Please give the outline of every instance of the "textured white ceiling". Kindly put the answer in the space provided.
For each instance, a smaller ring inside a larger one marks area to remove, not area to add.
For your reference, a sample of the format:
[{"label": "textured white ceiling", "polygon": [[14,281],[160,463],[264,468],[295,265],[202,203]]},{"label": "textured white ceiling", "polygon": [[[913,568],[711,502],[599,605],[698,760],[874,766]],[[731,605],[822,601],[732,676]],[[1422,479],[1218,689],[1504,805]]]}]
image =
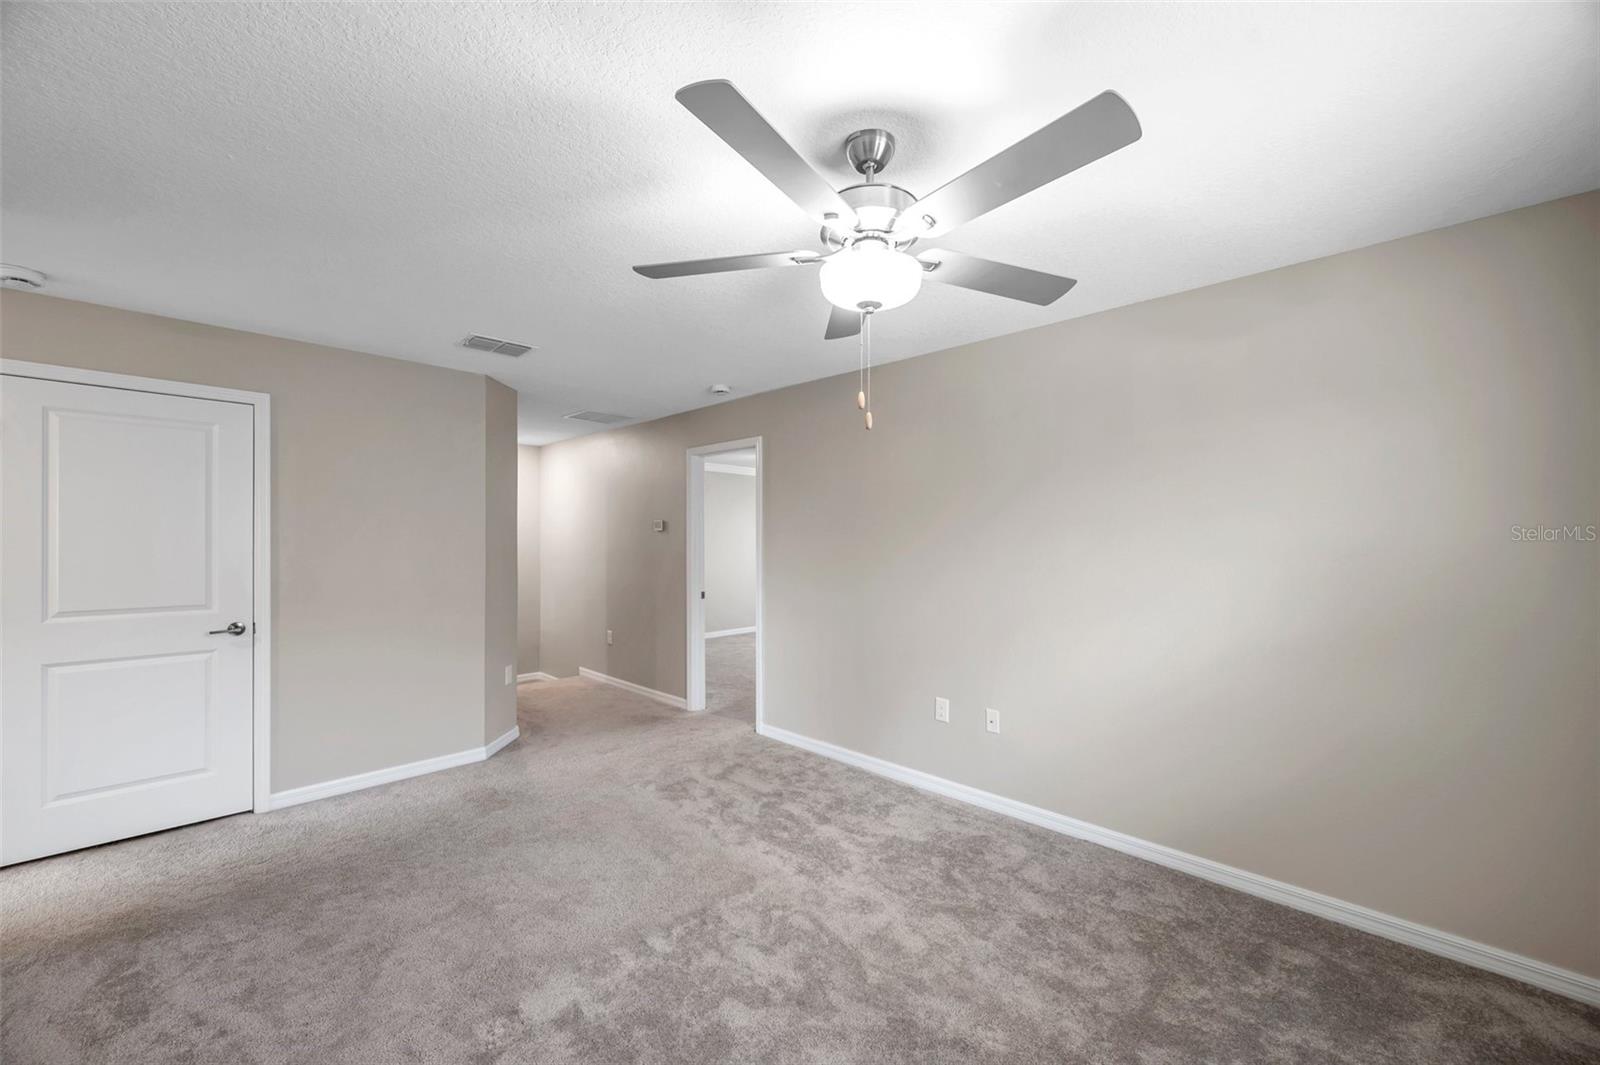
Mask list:
[{"label": "textured white ceiling", "polygon": [[[51,274],[51,294],[489,373],[521,392],[521,439],[538,443],[594,428],[559,416],[584,407],[647,418],[706,404],[714,381],[746,394],[854,368],[855,343],[820,339],[827,311],[810,269],[651,281],[632,274],[632,263],[815,246],[804,216],[672,99],[685,82],[728,77],[837,185],[850,183],[839,143],[859,126],[886,126],[900,139],[887,179],[923,194],[1107,87],[1123,93],[1143,121],[1143,141],[954,232],[942,245],[1081,279],[1072,293],[1045,310],[939,285],[875,324],[878,359],[910,356],[1195,287],[1600,186],[1600,8],[1593,4],[820,5],[22,4],[3,4],[3,259]],[[456,347],[470,331],[539,345],[519,361]]]}]

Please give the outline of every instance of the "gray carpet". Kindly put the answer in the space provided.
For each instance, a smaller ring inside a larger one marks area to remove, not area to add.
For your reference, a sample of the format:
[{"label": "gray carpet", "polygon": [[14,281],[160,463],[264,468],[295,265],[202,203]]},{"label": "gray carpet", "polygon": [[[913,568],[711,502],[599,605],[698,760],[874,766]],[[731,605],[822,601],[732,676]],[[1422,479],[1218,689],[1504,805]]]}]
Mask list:
[{"label": "gray carpet", "polygon": [[1600,1061],[1600,1011],[983,811],[941,800],[756,736],[744,722],[715,714],[690,716],[592,681],[566,680],[521,686],[523,738],[488,762],[263,816],[236,817],[0,871],[5,930],[0,960],[4,1063],[455,1063],[786,1062],[1381,1063],[1571,1063]]},{"label": "gray carpet", "polygon": [[755,634],[745,634],[705,640],[707,711],[742,720],[753,728],[755,723]]}]

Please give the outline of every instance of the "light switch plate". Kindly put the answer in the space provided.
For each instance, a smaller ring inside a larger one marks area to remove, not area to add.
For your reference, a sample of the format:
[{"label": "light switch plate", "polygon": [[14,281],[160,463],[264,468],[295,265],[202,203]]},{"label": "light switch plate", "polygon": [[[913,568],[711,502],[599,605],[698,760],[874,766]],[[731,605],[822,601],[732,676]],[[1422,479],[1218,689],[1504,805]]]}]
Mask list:
[{"label": "light switch plate", "polygon": [[988,732],[998,734],[1000,731],[1000,719],[998,710],[991,708],[986,708],[986,728]]},{"label": "light switch plate", "polygon": [[935,716],[937,721],[948,723],[950,719],[950,708],[949,699],[942,697],[936,697],[935,702]]},{"label": "light switch plate", "polygon": [[508,664],[505,668],[505,685],[513,685],[515,682],[514,666]]}]

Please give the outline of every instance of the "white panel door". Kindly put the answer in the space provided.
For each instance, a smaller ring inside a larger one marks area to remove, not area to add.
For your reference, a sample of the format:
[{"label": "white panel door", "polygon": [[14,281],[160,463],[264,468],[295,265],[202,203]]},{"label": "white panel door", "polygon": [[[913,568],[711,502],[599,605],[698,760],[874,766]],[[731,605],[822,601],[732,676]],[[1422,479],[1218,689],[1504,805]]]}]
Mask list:
[{"label": "white panel door", "polygon": [[0,766],[0,865],[250,809],[252,804],[253,536],[253,409],[250,405],[4,375],[0,381]]}]

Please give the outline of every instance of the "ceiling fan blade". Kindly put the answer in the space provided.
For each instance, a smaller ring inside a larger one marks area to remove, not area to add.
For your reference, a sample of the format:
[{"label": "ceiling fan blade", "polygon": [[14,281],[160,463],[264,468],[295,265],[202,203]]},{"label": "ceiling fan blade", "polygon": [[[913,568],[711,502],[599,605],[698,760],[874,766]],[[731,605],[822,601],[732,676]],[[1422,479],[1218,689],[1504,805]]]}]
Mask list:
[{"label": "ceiling fan blade", "polygon": [[925,275],[927,279],[1043,306],[1050,305],[1078,283],[1073,279],[993,261],[948,250],[934,249],[920,254],[916,257],[926,265],[933,264]]},{"label": "ceiling fan blade", "polygon": [[811,265],[820,262],[826,256],[790,251],[641,265],[633,268],[636,273],[649,278],[664,278],[797,265]]},{"label": "ceiling fan blade", "polygon": [[833,340],[858,335],[861,327],[861,316],[859,312],[847,310],[836,306],[832,306],[824,339]]},{"label": "ceiling fan blade", "polygon": [[709,80],[685,86],[675,94],[677,100],[820,224],[829,213],[853,224],[855,213],[837,193],[753,107],[729,81]]},{"label": "ceiling fan blade", "polygon": [[906,212],[910,236],[932,236],[946,232],[1138,140],[1143,132],[1130,106],[1116,92],[1106,91],[929,194]]}]

